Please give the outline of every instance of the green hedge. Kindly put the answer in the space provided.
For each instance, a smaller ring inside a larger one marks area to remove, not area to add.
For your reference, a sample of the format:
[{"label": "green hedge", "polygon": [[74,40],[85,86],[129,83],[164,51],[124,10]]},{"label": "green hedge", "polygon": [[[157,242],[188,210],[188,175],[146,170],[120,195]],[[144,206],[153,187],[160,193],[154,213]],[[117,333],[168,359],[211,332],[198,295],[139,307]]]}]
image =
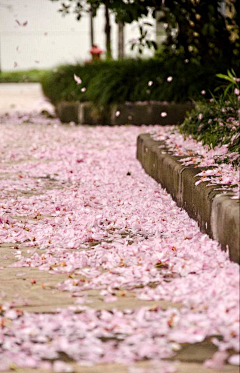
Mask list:
[{"label": "green hedge", "polygon": [[[192,99],[198,99],[201,95],[202,90],[208,91],[213,90],[217,84],[215,74],[226,71],[226,66],[221,67],[217,64],[211,64],[202,66],[195,62],[191,62],[187,63],[177,57],[143,60],[130,59],[118,61],[101,61],[90,64],[82,65],[81,64],[60,66],[54,71],[48,73],[43,77],[42,82],[43,90],[45,94],[54,104],[62,100],[71,101],[92,101],[98,106],[104,106],[127,101],[133,102],[150,100],[183,102]],[[77,85],[73,77],[74,73],[82,79],[82,85]],[[166,81],[169,76],[174,77],[171,82]],[[86,87],[86,92],[81,92],[82,87]],[[149,80],[154,83],[149,87],[148,84]]]},{"label": "green hedge", "polygon": [[43,78],[46,73],[50,71],[46,70],[26,70],[24,71],[2,72],[0,72],[0,83],[7,83],[32,82],[40,82]]}]

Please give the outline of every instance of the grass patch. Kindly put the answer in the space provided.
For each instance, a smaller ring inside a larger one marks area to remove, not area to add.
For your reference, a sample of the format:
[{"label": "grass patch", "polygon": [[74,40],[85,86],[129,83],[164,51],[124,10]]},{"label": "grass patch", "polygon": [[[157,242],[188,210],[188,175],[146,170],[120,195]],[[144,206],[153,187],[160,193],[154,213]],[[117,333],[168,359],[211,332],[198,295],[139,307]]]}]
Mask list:
[{"label": "grass patch", "polygon": [[49,70],[25,70],[23,71],[18,71],[4,72],[0,72],[0,83],[14,83],[33,82],[41,82],[45,74],[49,72]]}]

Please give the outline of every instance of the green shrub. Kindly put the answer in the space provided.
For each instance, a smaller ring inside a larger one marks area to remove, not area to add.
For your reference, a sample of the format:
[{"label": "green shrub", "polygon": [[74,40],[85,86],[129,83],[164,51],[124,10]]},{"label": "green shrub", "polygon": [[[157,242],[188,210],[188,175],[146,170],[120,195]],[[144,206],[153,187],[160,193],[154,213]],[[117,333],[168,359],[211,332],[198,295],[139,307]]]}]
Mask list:
[{"label": "green shrub", "polygon": [[[217,97],[211,97],[213,99],[197,102],[194,110],[188,114],[184,122],[180,127],[181,132],[187,135],[192,135],[196,140],[201,141],[210,148],[213,148],[217,146],[228,145],[229,153],[221,161],[226,162],[230,162],[235,165],[239,165],[240,159],[240,128],[238,115],[239,103],[237,96],[233,91],[226,96],[224,94]],[[235,153],[234,155],[230,153]]]},{"label": "green shrub", "polygon": [[[42,84],[44,93],[54,104],[61,100],[74,101],[92,101],[98,106],[105,106],[117,103],[129,101],[133,102],[140,101],[151,101],[149,100],[182,102],[194,99],[199,99],[202,90],[206,91],[215,89],[217,83],[215,73],[226,71],[225,67],[219,67],[219,64],[211,64],[202,66],[194,60],[187,63],[179,57],[175,57],[167,58],[163,56],[161,58],[145,60],[143,59],[130,59],[115,61],[101,61],[84,65],[81,64],[60,66],[55,72],[50,72],[43,77]],[[73,77],[75,73],[82,81],[82,85],[77,85]],[[174,77],[171,82],[166,81],[169,76]],[[149,81],[153,82],[152,86],[148,86]],[[80,91],[84,87],[86,88],[86,92]]]},{"label": "green shrub", "polygon": [[[85,92],[81,92],[82,87],[88,88],[90,81],[94,78],[97,73],[105,67],[105,63],[101,63],[95,62],[96,63],[83,65],[79,64],[75,65],[66,65],[60,66],[47,74],[43,77],[42,82],[42,86],[44,94],[52,101],[50,102],[56,103],[63,100],[68,101],[84,101],[88,100],[88,90]],[[77,85],[74,79],[74,74],[81,77],[83,84]]]},{"label": "green shrub", "polygon": [[10,83],[27,82],[40,82],[48,71],[46,70],[27,70],[23,71],[19,71],[5,72],[0,72],[0,83],[7,83],[12,82]]}]

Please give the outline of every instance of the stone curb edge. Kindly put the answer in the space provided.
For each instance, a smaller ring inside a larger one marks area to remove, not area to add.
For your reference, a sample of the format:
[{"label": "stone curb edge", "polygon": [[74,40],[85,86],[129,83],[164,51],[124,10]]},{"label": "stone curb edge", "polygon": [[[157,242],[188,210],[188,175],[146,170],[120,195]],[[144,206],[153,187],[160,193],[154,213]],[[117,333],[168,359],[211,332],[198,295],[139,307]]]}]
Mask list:
[{"label": "stone curb edge", "polygon": [[165,148],[158,148],[165,143],[161,141],[156,141],[151,138],[149,134],[143,134],[138,136],[137,143],[137,158],[140,162],[146,173],[159,182],[166,191],[172,195],[178,206],[184,208],[190,217],[197,221],[201,231],[219,242],[223,250],[229,249],[230,260],[239,263],[239,203],[235,200],[231,199],[232,193],[223,194],[219,185],[215,185],[207,186],[207,182],[202,182],[196,186],[195,183],[201,178],[196,176],[203,169],[182,165],[179,161],[180,157],[174,156]]},{"label": "stone curb edge", "polygon": [[101,111],[94,106],[91,102],[77,102],[61,101],[56,106],[56,113],[60,120],[65,123],[73,121],[77,124],[82,124],[97,125],[101,124],[108,125],[122,125],[126,124],[141,125],[152,125],[157,124],[164,125],[175,124],[183,122],[187,111],[193,110],[194,104],[190,102],[183,103],[153,102],[136,102],[134,103],[128,102],[121,104],[116,104]]}]

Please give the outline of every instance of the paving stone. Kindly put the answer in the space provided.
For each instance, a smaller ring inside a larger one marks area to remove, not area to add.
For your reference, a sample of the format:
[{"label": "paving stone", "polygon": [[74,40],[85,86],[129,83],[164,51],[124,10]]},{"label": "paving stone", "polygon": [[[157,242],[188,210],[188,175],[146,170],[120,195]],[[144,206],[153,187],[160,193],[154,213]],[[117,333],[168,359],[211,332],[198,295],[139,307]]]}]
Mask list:
[{"label": "paving stone", "polygon": [[[84,366],[80,367],[75,364],[70,364],[73,369],[73,373],[130,373],[128,368],[133,367],[138,368],[139,373],[161,373],[161,368],[159,371],[154,364],[154,371],[151,363],[144,361],[146,362],[140,362],[131,366],[127,366],[119,364],[105,364],[90,366]],[[239,373],[238,367],[232,366],[225,366],[221,371],[217,370],[209,369],[205,367],[201,364],[195,363],[187,363],[178,362],[176,365],[176,373],[235,373]],[[25,369],[19,368],[10,371],[2,372],[4,373],[12,373],[15,371],[18,373],[54,373],[54,370],[40,370],[24,368]]]}]

